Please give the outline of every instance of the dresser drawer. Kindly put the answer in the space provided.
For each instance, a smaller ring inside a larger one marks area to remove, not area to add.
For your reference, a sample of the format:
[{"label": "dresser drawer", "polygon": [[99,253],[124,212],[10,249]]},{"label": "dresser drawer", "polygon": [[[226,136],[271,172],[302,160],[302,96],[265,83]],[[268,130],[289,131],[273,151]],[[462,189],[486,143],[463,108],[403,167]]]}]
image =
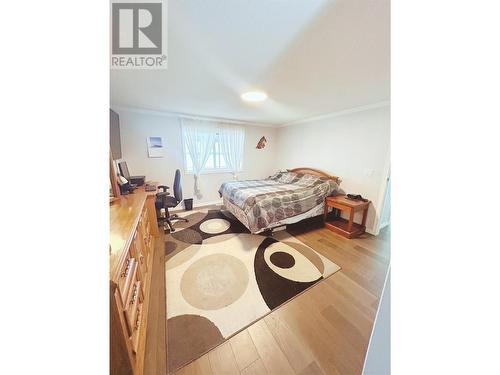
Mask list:
[{"label": "dresser drawer", "polygon": [[146,248],[141,235],[139,227],[134,235],[131,246],[131,252],[136,259],[139,266],[140,272],[140,279],[145,280],[145,276],[148,270],[147,267],[147,253]]},{"label": "dresser drawer", "polygon": [[149,235],[149,220],[146,209],[142,214],[140,220],[140,224],[142,231],[143,235],[145,236]]},{"label": "dresser drawer", "polygon": [[148,210],[147,209],[143,209],[145,210],[143,211],[141,217],[143,224],[146,228],[145,228],[149,234],[150,228],[150,223],[148,214]]},{"label": "dresser drawer", "polygon": [[137,277],[135,281],[130,290],[130,292],[126,303],[124,307],[124,311],[130,335],[132,335],[135,326],[138,313],[138,309],[139,305],[143,303],[143,284]]},{"label": "dresser drawer", "polygon": [[118,287],[120,296],[123,304],[124,304],[129,294],[132,283],[133,284],[135,277],[135,273],[137,265],[137,261],[129,251],[125,260],[121,268],[121,269],[118,281]]},{"label": "dresser drawer", "polygon": [[148,257],[150,254],[150,247],[152,239],[152,237],[150,223],[147,210],[145,210],[141,216],[141,225],[143,242],[144,242]]},{"label": "dresser drawer", "polygon": [[130,338],[132,344],[132,348],[134,353],[137,353],[139,338],[140,333],[141,329],[142,315],[144,305],[145,304],[141,303],[138,306],[135,321],[133,328],[133,332],[131,337]]}]

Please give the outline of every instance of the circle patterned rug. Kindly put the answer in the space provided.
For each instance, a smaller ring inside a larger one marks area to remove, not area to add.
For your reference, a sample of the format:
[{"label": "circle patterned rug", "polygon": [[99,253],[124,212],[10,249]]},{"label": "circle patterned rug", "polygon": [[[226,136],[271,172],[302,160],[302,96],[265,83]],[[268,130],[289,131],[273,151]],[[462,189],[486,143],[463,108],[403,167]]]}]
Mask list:
[{"label": "circle patterned rug", "polygon": [[201,210],[183,214],[190,222],[175,222],[176,231],[165,236],[168,361],[169,371],[174,371],[197,358],[320,281],[338,271],[340,267],[312,249],[284,230],[277,232],[271,237],[253,234],[230,213],[223,210]]}]

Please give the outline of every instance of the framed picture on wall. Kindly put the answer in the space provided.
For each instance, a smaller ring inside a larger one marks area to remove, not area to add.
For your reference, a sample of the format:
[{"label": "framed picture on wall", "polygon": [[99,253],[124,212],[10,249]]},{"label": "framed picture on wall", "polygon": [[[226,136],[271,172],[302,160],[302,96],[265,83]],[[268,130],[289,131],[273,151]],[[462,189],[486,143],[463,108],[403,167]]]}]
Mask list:
[{"label": "framed picture on wall", "polygon": [[150,158],[162,158],[163,156],[163,150],[164,146],[163,139],[162,137],[155,136],[151,136],[147,138],[148,156]]}]

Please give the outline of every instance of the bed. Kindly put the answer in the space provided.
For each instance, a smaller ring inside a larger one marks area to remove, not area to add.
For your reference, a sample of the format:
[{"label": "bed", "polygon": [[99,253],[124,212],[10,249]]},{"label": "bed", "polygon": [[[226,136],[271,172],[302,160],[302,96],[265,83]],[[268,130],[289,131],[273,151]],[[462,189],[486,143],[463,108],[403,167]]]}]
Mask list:
[{"label": "bed", "polygon": [[338,190],[341,180],[340,178],[313,168],[297,168],[277,173],[265,179],[258,180],[230,181],[223,183],[219,189],[219,193],[223,200],[224,207],[249,229],[251,233],[260,233],[281,226],[298,222],[302,220],[322,214],[324,207],[324,198]]}]

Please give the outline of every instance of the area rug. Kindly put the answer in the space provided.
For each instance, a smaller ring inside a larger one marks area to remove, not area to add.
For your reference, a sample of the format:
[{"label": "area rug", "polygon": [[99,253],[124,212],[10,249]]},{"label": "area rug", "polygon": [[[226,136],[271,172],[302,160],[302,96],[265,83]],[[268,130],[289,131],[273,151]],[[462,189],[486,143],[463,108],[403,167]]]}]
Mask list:
[{"label": "area rug", "polygon": [[175,222],[176,231],[165,236],[166,265],[167,343],[169,371],[173,371],[194,360],[320,281],[341,268],[285,231],[276,232],[273,236],[254,235],[229,212],[222,210],[204,210],[183,214],[190,222]]}]

